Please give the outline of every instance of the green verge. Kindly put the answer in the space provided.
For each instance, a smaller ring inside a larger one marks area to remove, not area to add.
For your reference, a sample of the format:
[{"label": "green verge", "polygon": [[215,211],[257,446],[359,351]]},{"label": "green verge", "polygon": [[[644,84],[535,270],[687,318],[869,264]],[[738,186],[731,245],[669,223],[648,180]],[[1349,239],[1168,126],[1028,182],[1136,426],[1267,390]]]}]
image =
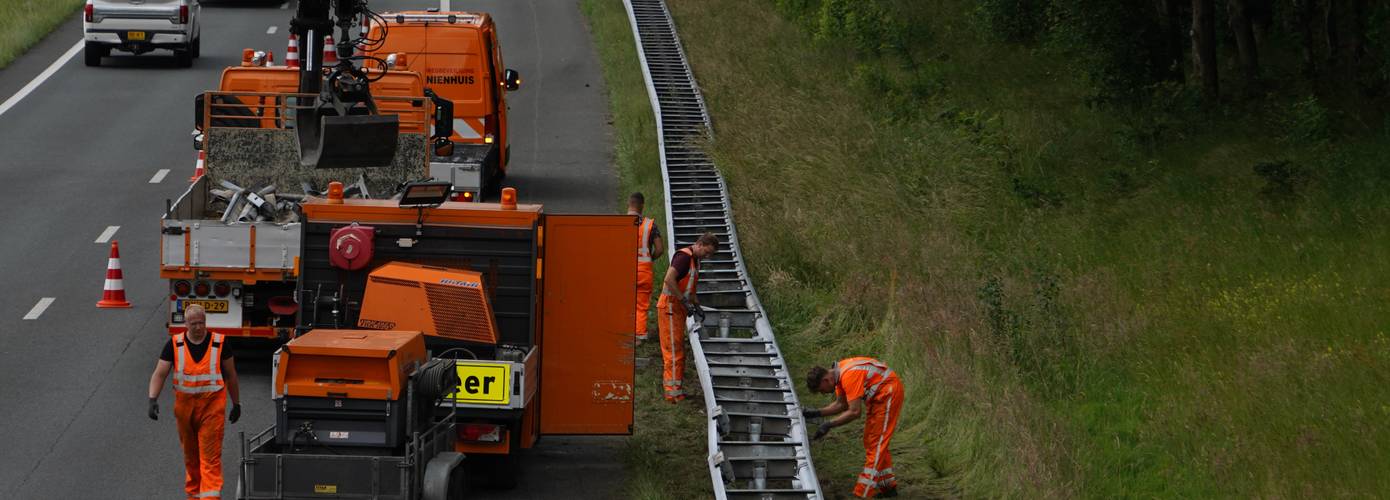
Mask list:
[{"label": "green verge", "polygon": [[[638,357],[650,360],[638,369],[634,429],[623,456],[628,476],[623,497],[644,500],[709,498],[712,494],[706,461],[705,422],[697,389],[687,402],[677,405],[666,404],[661,395],[661,357],[655,333],[656,310],[653,302],[649,318],[650,340],[637,347]],[[581,9],[588,21],[590,30],[603,70],[613,126],[616,136],[615,163],[619,174],[620,198],[614,201],[616,210],[625,210],[629,192],[639,191],[645,194],[647,215],[656,219],[658,228],[665,228],[664,195],[654,119],[624,4],[621,0],[582,0]],[[666,259],[658,259],[654,275],[663,276],[667,266]],[[686,381],[697,381],[693,369],[687,372]]]},{"label": "green verge", "polygon": [[0,68],[4,68],[58,26],[70,15],[77,11],[80,6],[84,4],[84,0],[0,0]]}]

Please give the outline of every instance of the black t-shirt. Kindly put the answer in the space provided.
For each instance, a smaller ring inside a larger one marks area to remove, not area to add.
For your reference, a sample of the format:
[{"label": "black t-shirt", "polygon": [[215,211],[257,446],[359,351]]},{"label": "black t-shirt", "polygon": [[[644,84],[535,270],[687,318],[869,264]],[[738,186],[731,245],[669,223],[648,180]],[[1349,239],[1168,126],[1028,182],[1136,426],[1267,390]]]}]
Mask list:
[{"label": "black t-shirt", "polygon": [[[209,333],[202,344],[197,344],[186,340],[185,344],[189,351],[190,356],[194,362],[200,362],[207,350],[213,335]],[[175,352],[173,342],[173,336],[166,343],[160,356],[161,360],[167,361],[172,363],[175,359]],[[220,357],[225,360],[232,357],[230,349],[227,348],[227,340],[224,336],[224,342],[220,351]]]}]

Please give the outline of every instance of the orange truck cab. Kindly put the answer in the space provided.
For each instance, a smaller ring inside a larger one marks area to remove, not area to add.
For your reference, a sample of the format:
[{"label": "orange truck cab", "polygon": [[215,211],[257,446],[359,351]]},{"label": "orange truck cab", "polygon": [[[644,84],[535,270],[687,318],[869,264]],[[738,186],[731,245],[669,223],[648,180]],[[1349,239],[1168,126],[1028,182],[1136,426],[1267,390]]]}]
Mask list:
[{"label": "orange truck cab", "polygon": [[455,201],[481,201],[485,197],[493,201],[498,193],[510,159],[510,146],[507,122],[506,92],[520,88],[520,77],[517,72],[504,67],[495,24],[489,14],[464,12],[403,11],[383,14],[369,25],[366,38],[370,40],[385,39],[364,53],[370,58],[363,63],[365,68],[380,68],[383,64],[392,69],[417,72],[423,75],[428,90],[453,104],[452,141],[456,144],[452,154],[431,162],[431,177],[454,183]]}]

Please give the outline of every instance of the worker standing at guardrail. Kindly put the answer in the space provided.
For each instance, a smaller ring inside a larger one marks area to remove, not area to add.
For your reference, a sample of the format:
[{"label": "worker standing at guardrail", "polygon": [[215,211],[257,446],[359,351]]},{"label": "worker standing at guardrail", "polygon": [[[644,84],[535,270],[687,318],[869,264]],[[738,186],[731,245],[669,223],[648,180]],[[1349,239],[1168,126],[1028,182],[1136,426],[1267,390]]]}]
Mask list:
[{"label": "worker standing at guardrail", "polygon": [[836,399],[824,408],[807,408],[802,410],[803,416],[816,418],[829,415],[834,418],[820,424],[812,439],[817,440],[829,433],[832,428],[844,425],[858,418],[867,410],[868,416],[862,438],[866,453],[865,463],[854,489],[854,494],[860,498],[891,497],[897,496],[897,482],[892,469],[892,460],[889,444],[895,429],[902,404],[903,388],[899,377],[881,361],[867,357],[853,357],[839,361],[829,369],[818,366],[810,368],[806,380],[807,386],[811,391],[826,394],[835,393]]},{"label": "worker standing at guardrail", "polygon": [[234,423],[240,418],[239,389],[235,366],[222,334],[209,334],[206,328],[206,312],[202,306],[194,304],[184,308],[184,317],[187,331],[172,337],[166,344],[150,380],[148,392],[149,400],[148,417],[158,421],[158,397],[169,374],[173,371],[175,396],[174,412],[184,456],[185,472],[185,489],[188,499],[220,498],[223,480],[221,461],[226,399],[230,394],[232,408],[228,420]]},{"label": "worker standing at guardrail", "polygon": [[637,270],[635,338],[640,341],[648,339],[648,314],[651,304],[651,297],[654,287],[654,277],[653,262],[664,254],[664,244],[659,230],[655,225],[654,219],[643,216],[645,202],[644,195],[637,191],[630,195],[628,202],[628,214],[642,218],[639,227]]},{"label": "worker standing at guardrail", "polygon": [[698,283],[698,272],[700,260],[714,254],[718,245],[718,237],[707,231],[693,245],[678,250],[672,257],[670,266],[663,280],[663,289],[658,302],[658,324],[663,363],[663,379],[664,397],[669,402],[677,402],[685,399],[683,380],[685,365],[685,318],[692,313],[697,313],[700,306],[696,292]]}]

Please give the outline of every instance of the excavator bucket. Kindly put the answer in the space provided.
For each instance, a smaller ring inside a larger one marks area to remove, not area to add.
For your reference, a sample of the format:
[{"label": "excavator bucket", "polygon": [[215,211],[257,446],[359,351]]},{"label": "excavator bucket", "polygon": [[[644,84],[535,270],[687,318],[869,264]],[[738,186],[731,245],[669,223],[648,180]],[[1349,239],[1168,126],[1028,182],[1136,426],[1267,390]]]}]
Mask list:
[{"label": "excavator bucket", "polygon": [[317,128],[310,126],[299,129],[300,162],[304,167],[321,168],[359,168],[382,167],[391,165],[395,156],[399,129],[399,117],[395,115],[377,115],[322,116]]}]

